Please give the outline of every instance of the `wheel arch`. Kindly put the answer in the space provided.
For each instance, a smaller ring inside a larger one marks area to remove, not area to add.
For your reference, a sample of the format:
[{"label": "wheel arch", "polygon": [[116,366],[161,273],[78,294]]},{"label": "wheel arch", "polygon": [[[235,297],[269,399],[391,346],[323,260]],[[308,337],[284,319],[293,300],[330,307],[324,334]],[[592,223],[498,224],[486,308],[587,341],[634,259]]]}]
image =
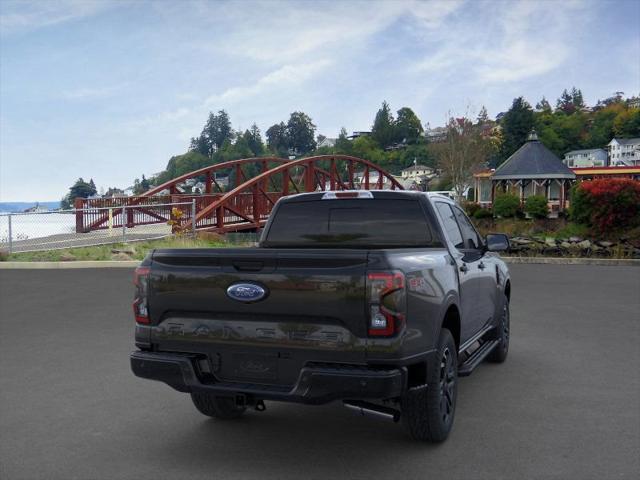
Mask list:
[{"label": "wheel arch", "polygon": [[458,307],[454,302],[448,306],[446,310],[442,321],[441,328],[445,328],[449,330],[454,338],[455,343],[458,348],[460,347],[461,329],[461,323],[460,312]]}]

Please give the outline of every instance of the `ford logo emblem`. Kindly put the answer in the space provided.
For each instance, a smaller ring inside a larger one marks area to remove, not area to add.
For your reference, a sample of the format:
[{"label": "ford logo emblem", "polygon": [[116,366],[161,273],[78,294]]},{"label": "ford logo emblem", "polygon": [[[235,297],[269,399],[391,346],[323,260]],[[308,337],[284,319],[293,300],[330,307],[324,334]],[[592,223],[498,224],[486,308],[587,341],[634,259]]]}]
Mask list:
[{"label": "ford logo emblem", "polygon": [[266,288],[254,283],[236,283],[229,286],[226,292],[228,297],[234,300],[246,303],[258,302],[267,296],[267,292]]}]

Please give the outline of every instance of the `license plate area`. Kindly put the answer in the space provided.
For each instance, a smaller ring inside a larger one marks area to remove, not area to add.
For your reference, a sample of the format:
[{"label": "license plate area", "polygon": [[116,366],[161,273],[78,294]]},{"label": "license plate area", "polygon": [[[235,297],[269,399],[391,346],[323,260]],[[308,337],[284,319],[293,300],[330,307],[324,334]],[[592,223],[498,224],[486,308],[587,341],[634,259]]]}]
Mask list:
[{"label": "license plate area", "polygon": [[239,379],[259,381],[274,381],[278,379],[278,355],[270,355],[247,353],[232,353],[231,365],[229,369],[222,369],[227,373],[231,375],[234,379]]}]

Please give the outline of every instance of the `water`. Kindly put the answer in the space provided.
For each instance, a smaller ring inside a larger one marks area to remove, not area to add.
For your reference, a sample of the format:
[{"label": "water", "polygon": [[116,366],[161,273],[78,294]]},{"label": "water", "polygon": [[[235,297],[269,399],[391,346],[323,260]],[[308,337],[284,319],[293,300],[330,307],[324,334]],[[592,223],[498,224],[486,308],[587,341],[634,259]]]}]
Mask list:
[{"label": "water", "polygon": [[[45,237],[58,234],[67,234],[75,232],[75,214],[61,213],[48,213],[44,214],[26,214],[12,215],[12,235],[13,241],[24,240]],[[0,215],[0,243],[8,243],[8,215]]]}]

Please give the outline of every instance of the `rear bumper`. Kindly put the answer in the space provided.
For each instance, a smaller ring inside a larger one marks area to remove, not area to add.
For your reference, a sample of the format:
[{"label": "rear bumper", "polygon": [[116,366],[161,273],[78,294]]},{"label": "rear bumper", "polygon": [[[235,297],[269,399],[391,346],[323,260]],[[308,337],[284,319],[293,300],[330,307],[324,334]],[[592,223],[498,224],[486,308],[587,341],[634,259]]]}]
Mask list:
[{"label": "rear bumper", "polygon": [[313,404],[320,404],[341,399],[383,399],[397,397],[402,393],[406,380],[406,370],[402,368],[371,368],[367,367],[324,364],[317,364],[306,366],[302,369],[296,383],[292,387],[275,385],[267,385],[233,382],[201,381],[196,371],[195,362],[197,356],[186,354],[136,351],[131,354],[131,367],[134,374],[138,377],[161,381],[182,392],[208,392],[221,395],[231,395],[242,394],[259,399],[277,400]]}]

